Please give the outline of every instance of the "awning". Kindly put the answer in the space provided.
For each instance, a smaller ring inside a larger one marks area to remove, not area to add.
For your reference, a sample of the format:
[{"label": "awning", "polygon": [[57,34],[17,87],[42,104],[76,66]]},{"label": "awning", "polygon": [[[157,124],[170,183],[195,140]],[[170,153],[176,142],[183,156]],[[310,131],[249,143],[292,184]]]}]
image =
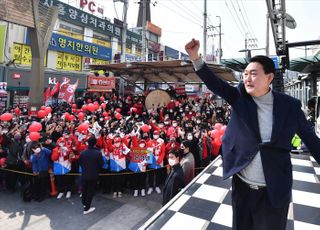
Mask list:
[{"label": "awning", "polygon": [[[128,80],[135,82],[145,80],[150,83],[169,82],[202,82],[195,72],[192,64],[190,61],[175,60],[171,61],[145,62],[117,63],[117,64],[90,65],[91,70],[103,70],[109,72],[113,72],[115,76],[126,76]],[[230,82],[234,82],[238,81],[235,77],[233,70],[230,69],[221,65],[213,64],[208,64],[209,68],[220,78]]]},{"label": "awning", "polygon": [[318,55],[314,55],[316,56],[309,56],[305,58],[300,58],[294,59],[290,61],[290,70],[303,73],[310,73],[314,72],[316,73],[320,73],[320,56]]}]

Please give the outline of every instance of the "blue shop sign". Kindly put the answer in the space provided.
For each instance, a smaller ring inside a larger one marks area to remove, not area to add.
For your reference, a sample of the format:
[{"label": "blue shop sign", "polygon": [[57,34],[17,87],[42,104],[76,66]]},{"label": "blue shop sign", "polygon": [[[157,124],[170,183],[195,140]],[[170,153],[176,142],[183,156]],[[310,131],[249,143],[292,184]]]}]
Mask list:
[{"label": "blue shop sign", "polygon": [[[104,60],[111,60],[112,58],[112,49],[107,47],[102,46],[87,42],[69,37],[59,34],[53,33],[49,43],[48,49],[68,53],[74,54],[87,57]],[[30,44],[29,34],[27,34],[26,40],[26,44]]]},{"label": "blue shop sign", "polygon": [[275,69],[279,69],[279,60],[278,56],[272,56],[271,59],[273,60],[275,67]]},{"label": "blue shop sign", "polygon": [[167,46],[165,46],[165,57],[170,57],[174,59],[179,59],[179,51]]}]

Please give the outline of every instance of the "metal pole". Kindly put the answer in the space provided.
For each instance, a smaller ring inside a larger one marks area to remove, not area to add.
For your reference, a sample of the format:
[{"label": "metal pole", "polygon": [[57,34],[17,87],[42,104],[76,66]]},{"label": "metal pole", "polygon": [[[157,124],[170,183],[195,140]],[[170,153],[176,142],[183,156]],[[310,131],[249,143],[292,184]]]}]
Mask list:
[{"label": "metal pole", "polygon": [[203,33],[203,59],[206,60],[206,54],[207,32],[207,0],[204,0],[204,18]]},{"label": "metal pole", "polygon": [[269,15],[267,12],[267,18],[266,16],[267,20],[266,33],[266,56],[269,56]]},{"label": "metal pole", "polygon": [[146,61],[146,0],[142,0],[143,7],[142,22],[142,61]]},{"label": "metal pole", "polygon": [[221,63],[222,53],[222,46],[221,42],[222,44],[222,39],[221,34],[222,36],[221,25],[221,17],[219,16],[215,16],[219,18],[219,59],[218,63],[220,64]]},{"label": "metal pole", "polygon": [[127,25],[127,18],[128,4],[128,0],[123,0],[124,6],[123,10],[124,14],[123,22],[122,35],[122,49],[121,62],[125,62],[126,60],[126,41]]}]

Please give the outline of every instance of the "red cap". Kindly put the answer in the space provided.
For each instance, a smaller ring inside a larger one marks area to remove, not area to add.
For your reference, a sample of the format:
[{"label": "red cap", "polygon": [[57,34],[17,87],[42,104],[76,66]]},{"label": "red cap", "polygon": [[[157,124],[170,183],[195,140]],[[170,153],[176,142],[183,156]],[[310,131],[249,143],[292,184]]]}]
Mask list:
[{"label": "red cap", "polygon": [[152,133],[155,135],[159,135],[160,134],[158,130],[156,130]]},{"label": "red cap", "polygon": [[146,141],[142,139],[139,141],[139,144],[144,143],[146,146]]},{"label": "red cap", "polygon": [[114,143],[121,142],[121,138],[120,137],[116,137],[115,139],[114,137]]}]

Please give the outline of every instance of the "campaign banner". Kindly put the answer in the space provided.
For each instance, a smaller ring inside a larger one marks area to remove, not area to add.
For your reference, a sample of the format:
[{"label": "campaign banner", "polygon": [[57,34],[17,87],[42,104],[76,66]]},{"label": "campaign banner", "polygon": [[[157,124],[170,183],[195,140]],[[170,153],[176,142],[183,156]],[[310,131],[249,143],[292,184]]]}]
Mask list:
[{"label": "campaign banner", "polygon": [[106,155],[102,153],[103,160],[103,164],[102,168],[104,169],[108,169],[109,167],[108,161],[106,156],[104,156]]},{"label": "campaign banner", "polygon": [[133,147],[131,151],[131,160],[128,167],[131,171],[136,172],[142,172],[146,171],[146,165],[148,164],[152,164],[152,158],[153,148],[147,148]]},{"label": "campaign banner", "polygon": [[78,79],[75,84],[68,84],[68,82],[65,82],[61,84],[59,93],[58,98],[66,101],[69,103],[71,103],[73,99],[75,91],[76,91],[78,84]]},{"label": "campaign banner", "polygon": [[149,163],[149,168],[156,169],[163,167],[162,166],[158,164],[157,165],[158,156],[156,156],[153,154],[152,153],[151,158],[152,163],[150,165]]},{"label": "campaign banner", "polygon": [[88,91],[103,92],[108,92],[115,88],[116,83],[116,79],[113,77],[97,77],[93,75],[88,75],[87,81]]}]

